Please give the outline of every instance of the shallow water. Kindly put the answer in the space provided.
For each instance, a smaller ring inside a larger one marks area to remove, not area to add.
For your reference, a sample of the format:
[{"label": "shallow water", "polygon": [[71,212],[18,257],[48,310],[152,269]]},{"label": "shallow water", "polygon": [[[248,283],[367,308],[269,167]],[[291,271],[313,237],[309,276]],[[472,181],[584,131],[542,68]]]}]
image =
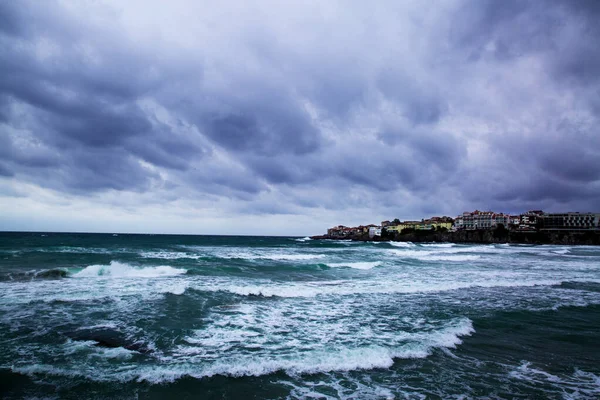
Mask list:
[{"label": "shallow water", "polygon": [[303,238],[148,235],[0,233],[0,393],[7,398],[37,397],[48,398],[341,398],[523,398],[592,399],[600,396],[600,247],[577,246],[469,245],[317,241]]}]

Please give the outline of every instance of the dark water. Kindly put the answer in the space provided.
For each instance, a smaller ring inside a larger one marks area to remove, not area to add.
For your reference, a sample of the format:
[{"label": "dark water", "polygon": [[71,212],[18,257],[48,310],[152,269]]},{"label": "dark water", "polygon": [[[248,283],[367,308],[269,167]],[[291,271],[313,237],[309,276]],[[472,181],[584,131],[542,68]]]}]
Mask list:
[{"label": "dark water", "polygon": [[227,399],[316,398],[378,399],[517,398],[600,399],[600,247],[364,243],[316,241],[300,238],[82,234],[0,233],[0,393],[2,398],[176,398]]}]

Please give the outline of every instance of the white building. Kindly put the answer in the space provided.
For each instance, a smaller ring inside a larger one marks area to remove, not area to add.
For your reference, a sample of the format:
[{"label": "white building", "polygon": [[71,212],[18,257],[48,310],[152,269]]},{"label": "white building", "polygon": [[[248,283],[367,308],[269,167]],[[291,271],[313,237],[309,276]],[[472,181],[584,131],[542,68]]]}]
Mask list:
[{"label": "white building", "polygon": [[370,226],[369,229],[368,234],[369,232],[369,237],[372,238],[375,236],[381,236],[381,227],[375,226]]}]

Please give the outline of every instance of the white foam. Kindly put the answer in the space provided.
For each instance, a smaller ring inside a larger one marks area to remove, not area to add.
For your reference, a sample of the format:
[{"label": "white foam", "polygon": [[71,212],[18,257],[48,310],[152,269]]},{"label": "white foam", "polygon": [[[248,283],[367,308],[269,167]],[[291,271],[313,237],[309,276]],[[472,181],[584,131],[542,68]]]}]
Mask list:
[{"label": "white foam", "polygon": [[20,366],[15,366],[11,367],[11,371],[17,373],[29,375],[42,374],[48,374],[57,376],[78,377],[90,378],[90,379],[98,381],[108,381],[112,379],[109,377],[105,377],[101,374],[97,374],[86,376],[86,372],[83,370],[77,370],[70,368],[60,368],[52,365],[40,364],[34,364],[36,365]]},{"label": "white foam", "polygon": [[496,287],[516,287],[549,286],[561,284],[562,280],[537,278],[533,279],[517,274],[512,276],[497,274],[475,274],[469,279],[458,280],[445,277],[448,273],[441,272],[436,277],[433,272],[427,281],[422,277],[413,279],[409,276],[392,282],[388,277],[375,280],[342,280],[319,282],[273,282],[266,280],[214,282],[189,285],[194,289],[213,292],[218,291],[223,291],[245,296],[283,297],[290,298],[325,296],[339,296],[373,294],[414,293],[423,293],[440,292],[477,287],[491,288]]},{"label": "white foam", "polygon": [[110,265],[90,265],[72,276],[80,278],[85,277],[101,277],[124,278],[138,277],[149,278],[171,276],[185,274],[187,271],[183,269],[174,268],[170,266],[145,267],[141,268],[134,267],[128,264],[115,261],[111,261]]},{"label": "white foam", "polygon": [[299,260],[307,260],[320,259],[326,256],[323,254],[273,254],[269,255],[264,255],[259,258],[262,258],[274,260],[290,260],[294,261]]},{"label": "white foam", "polygon": [[40,252],[64,253],[87,254],[107,254],[112,252],[111,250],[104,248],[91,248],[79,247],[63,246],[58,247],[51,247],[34,250]]},{"label": "white foam", "polygon": [[363,242],[356,242],[351,239],[339,239],[337,240],[333,240],[331,243],[347,245],[356,244],[360,244]]},{"label": "white foam", "polygon": [[151,252],[141,252],[140,255],[145,258],[171,259],[198,259],[203,256],[196,254],[192,254],[181,252],[159,251],[153,251]]},{"label": "white foam", "polygon": [[557,375],[549,373],[538,368],[532,367],[531,362],[525,361],[520,365],[508,374],[511,378],[522,380],[534,385],[541,385],[549,384],[564,393],[564,386],[577,389],[569,395],[563,397],[568,399],[591,398],[599,398],[600,394],[600,377],[594,374],[576,369],[574,373],[569,375],[565,374]]},{"label": "white foam", "polygon": [[469,255],[459,254],[464,252],[464,250],[455,248],[442,248],[438,250],[388,250],[388,254],[393,254],[402,258],[415,259],[425,261],[453,261],[457,262],[472,261],[480,259],[482,255]]},{"label": "white foam", "polygon": [[306,237],[302,238],[298,238],[294,239],[296,241],[300,242],[304,242],[312,240],[310,237]]},{"label": "white foam", "polygon": [[[239,377],[244,376],[260,376],[282,371],[292,375],[362,370],[392,367],[395,358],[426,358],[434,348],[454,348],[462,342],[461,337],[471,335],[474,331],[471,321],[465,317],[450,322],[444,327],[435,331],[414,333],[398,332],[395,337],[390,337],[391,345],[375,344],[356,347],[346,347],[334,342],[327,344],[326,348],[311,349],[297,345],[301,348],[293,354],[274,352],[255,355],[250,352],[225,357],[220,346],[215,353],[216,357],[212,363],[187,371],[185,373],[198,378],[219,375]],[[249,336],[227,330],[227,339],[232,343],[246,343],[254,338],[264,341],[264,337],[254,332]],[[190,361],[199,359],[206,360],[204,351],[210,343],[202,341],[201,355],[198,359],[191,357]],[[159,381],[153,381],[151,376],[145,375],[143,379],[158,383],[165,377],[161,372]],[[377,337],[373,337],[373,342],[386,342]],[[308,343],[319,341],[315,338]]]},{"label": "white foam", "polygon": [[69,355],[80,353],[87,353],[89,357],[104,359],[130,359],[134,353],[133,351],[120,347],[111,348],[99,347],[97,342],[93,340],[79,341],[74,341],[69,339],[63,346],[64,354]]},{"label": "white foam", "polygon": [[90,355],[92,358],[109,359],[130,359],[135,353],[134,351],[123,348],[123,347],[108,348],[96,347],[94,348],[95,352]]},{"label": "white foam", "polygon": [[428,256],[424,256],[418,259],[432,261],[443,261],[462,262],[478,260],[482,257],[478,255],[430,255]]},{"label": "white foam", "polygon": [[411,242],[394,242],[390,241],[389,244],[395,247],[408,248],[417,246]]},{"label": "white foam", "polygon": [[236,249],[229,249],[228,251],[215,254],[218,257],[230,259],[261,260],[290,261],[299,261],[320,259],[326,257],[326,254],[303,253],[292,253],[269,249],[255,249],[251,251]]},{"label": "white foam", "polygon": [[377,261],[378,262],[351,262],[329,263],[325,264],[327,265],[334,268],[339,267],[345,267],[364,270],[368,270],[378,266],[382,263]]},{"label": "white foam", "polygon": [[[430,355],[434,348],[454,348],[462,342],[461,337],[474,333],[471,321],[465,317],[447,322],[445,326],[433,331],[411,333],[407,332],[386,332],[387,337],[363,337],[362,344],[348,345],[338,335],[330,334],[332,341],[321,342],[318,337],[306,337],[307,333],[311,335],[323,335],[310,326],[308,331],[295,330],[291,337],[277,336],[277,332],[281,332],[282,327],[273,321],[262,321],[271,331],[260,334],[254,331],[257,322],[252,316],[252,309],[247,309],[242,316],[234,317],[225,315],[215,316],[215,318],[226,318],[219,327],[215,321],[206,329],[198,331],[199,338],[189,337],[185,339],[192,346],[179,346],[174,355],[179,362],[160,368],[139,368],[132,372],[128,379],[142,380],[157,383],[174,380],[184,375],[201,378],[219,375],[238,377],[247,376],[260,376],[282,371],[292,376],[304,374],[366,370],[391,367],[397,358],[424,358]],[[264,349],[267,342],[272,346],[273,341],[281,341],[283,346],[293,346],[294,351],[278,351],[274,348]],[[127,372],[120,377],[127,377]],[[308,321],[309,325],[316,321]],[[170,356],[165,362],[171,361]],[[328,330],[328,325],[322,328]]]},{"label": "white foam", "polygon": [[179,282],[163,289],[161,293],[170,293],[176,295],[181,295],[186,291],[189,286],[190,285],[186,282]]},{"label": "white foam", "polygon": [[78,331],[83,330],[106,329],[104,328],[112,329],[116,329],[119,327],[113,322],[106,322],[108,323],[104,323],[96,324],[88,326],[84,326],[77,328]]}]

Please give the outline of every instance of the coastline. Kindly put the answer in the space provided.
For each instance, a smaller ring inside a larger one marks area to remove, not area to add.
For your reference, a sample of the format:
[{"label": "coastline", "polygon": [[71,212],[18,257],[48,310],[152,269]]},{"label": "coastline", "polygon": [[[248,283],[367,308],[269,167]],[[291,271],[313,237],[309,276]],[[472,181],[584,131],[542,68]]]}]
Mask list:
[{"label": "coastline", "polygon": [[359,235],[337,236],[321,235],[311,236],[311,239],[336,240],[371,241],[421,242],[446,243],[498,244],[502,243],[540,245],[544,244],[563,245],[600,245],[600,232],[594,231],[573,231],[569,230],[561,231],[512,231],[495,229],[497,230],[463,230],[454,232],[448,231],[444,232],[430,231],[416,231],[408,233],[393,234],[387,233],[380,236],[370,237],[367,233]]}]

